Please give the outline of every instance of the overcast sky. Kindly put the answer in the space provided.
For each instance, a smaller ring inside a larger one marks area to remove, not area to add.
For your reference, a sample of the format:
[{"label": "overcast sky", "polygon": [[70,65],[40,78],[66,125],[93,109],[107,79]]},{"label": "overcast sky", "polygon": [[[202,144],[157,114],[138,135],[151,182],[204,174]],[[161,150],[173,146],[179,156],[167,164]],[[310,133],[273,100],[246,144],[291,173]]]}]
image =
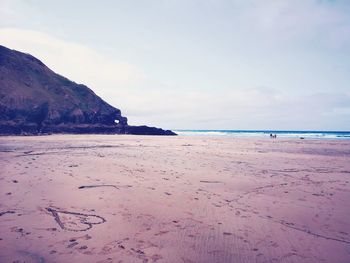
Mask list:
[{"label": "overcast sky", "polygon": [[56,72],[76,82],[86,84],[107,102],[120,109],[129,120],[129,124],[144,124],[173,129],[276,129],[309,130],[350,130],[350,1],[294,0],[287,1],[259,0],[196,0],[92,1],[0,0],[0,45],[33,54]]}]

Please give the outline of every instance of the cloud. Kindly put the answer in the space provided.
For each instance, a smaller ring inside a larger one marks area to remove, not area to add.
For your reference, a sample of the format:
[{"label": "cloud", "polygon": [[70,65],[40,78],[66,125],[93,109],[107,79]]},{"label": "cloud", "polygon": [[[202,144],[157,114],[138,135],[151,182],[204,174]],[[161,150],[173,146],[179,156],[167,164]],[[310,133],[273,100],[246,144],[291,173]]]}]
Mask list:
[{"label": "cloud", "polygon": [[[319,93],[302,96],[294,96],[273,88],[264,86],[254,87],[242,87],[234,86],[225,89],[187,90],[175,87],[170,87],[149,78],[136,66],[107,57],[86,46],[62,40],[40,32],[8,28],[0,30],[0,43],[14,49],[30,53],[40,59],[55,71],[77,82],[86,84],[105,100],[122,110],[132,124],[145,124],[170,128],[178,128],[245,129],[251,127],[258,129],[284,128],[303,127],[316,128],[325,127],[334,120],[339,120],[339,116],[345,116],[349,113],[350,98],[348,94],[336,93]],[[312,125],[312,119],[316,119],[316,124]]]},{"label": "cloud", "polygon": [[[177,8],[167,8],[175,11],[173,22],[161,23],[157,16],[147,19],[151,14],[140,14],[140,25],[131,12],[126,17],[142,30],[143,22],[147,20],[146,26],[153,29],[151,40],[136,31],[130,31],[138,36],[136,40],[127,33],[113,37],[106,36],[105,42],[113,40],[111,46],[121,38],[133,47],[126,51],[120,46],[125,58],[142,56],[135,65],[94,48],[93,41],[87,44],[73,42],[39,31],[16,28],[0,28],[0,43],[11,48],[30,53],[40,59],[56,72],[80,83],[86,84],[109,103],[121,109],[133,124],[145,124],[169,128],[240,129],[331,129],[335,127],[350,129],[344,120],[349,117],[349,94],[344,92],[348,78],[346,74],[348,66],[346,56],[340,56],[350,43],[350,28],[346,2],[318,1],[266,1],[213,1],[215,12],[204,12],[200,1],[189,9],[178,27],[177,13],[187,6],[182,1],[172,1]],[[0,9],[0,13],[16,19],[20,15],[9,8]],[[329,51],[328,58],[323,54],[334,48],[341,51],[336,54]],[[137,49],[138,45],[147,47],[147,51]],[[234,13],[228,2],[236,8]],[[112,28],[106,27],[105,33]],[[168,14],[163,8],[164,16]],[[129,32],[130,28],[126,27],[125,31]],[[222,6],[228,6],[225,11]]]},{"label": "cloud", "polygon": [[14,11],[14,1],[8,0],[2,0],[1,3],[0,12],[0,16],[3,20],[4,21],[9,21],[18,20],[19,18],[18,14]]},{"label": "cloud", "polygon": [[349,48],[350,42],[350,24],[349,17],[350,5],[345,1],[319,1],[315,0],[299,1],[280,1],[268,0],[266,1],[249,1],[239,7],[243,9],[239,17],[242,24],[247,26],[255,32],[264,36],[267,41],[282,41],[286,43],[290,41],[312,42],[318,40],[323,45],[329,48]]}]

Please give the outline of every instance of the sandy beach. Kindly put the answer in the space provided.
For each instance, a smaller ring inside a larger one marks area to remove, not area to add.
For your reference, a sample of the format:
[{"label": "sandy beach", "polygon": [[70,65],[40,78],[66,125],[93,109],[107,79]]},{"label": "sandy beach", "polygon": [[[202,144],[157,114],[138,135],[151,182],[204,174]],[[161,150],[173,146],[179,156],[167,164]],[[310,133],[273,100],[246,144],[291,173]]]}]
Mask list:
[{"label": "sandy beach", "polygon": [[317,140],[178,136],[174,137],[111,135],[53,135],[32,137],[0,137],[0,262],[155,262],[201,262],[205,263],[248,262],[350,262],[350,140]]}]

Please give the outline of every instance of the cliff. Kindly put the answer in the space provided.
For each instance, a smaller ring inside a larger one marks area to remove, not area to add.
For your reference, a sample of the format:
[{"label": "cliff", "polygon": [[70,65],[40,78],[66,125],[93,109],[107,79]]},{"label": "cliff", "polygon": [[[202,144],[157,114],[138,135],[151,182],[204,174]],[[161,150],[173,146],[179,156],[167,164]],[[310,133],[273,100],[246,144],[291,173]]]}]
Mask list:
[{"label": "cliff", "polygon": [[78,84],[52,71],[39,60],[31,55],[9,49],[0,45],[0,134],[21,134],[26,133],[30,134],[45,133],[101,133],[122,134],[175,135],[173,132],[151,127],[143,126],[129,126],[127,122],[127,118],[122,116],[120,110],[110,105],[104,101],[85,85]]}]

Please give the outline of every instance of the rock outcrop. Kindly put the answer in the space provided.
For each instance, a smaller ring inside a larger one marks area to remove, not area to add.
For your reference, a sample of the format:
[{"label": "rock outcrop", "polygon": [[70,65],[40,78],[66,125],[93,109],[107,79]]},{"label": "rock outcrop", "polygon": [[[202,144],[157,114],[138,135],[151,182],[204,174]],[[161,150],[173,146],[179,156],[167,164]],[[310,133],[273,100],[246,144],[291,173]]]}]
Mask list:
[{"label": "rock outcrop", "polygon": [[104,101],[85,85],[78,84],[52,71],[39,60],[31,55],[9,49],[0,45],[0,134],[17,134],[64,133],[97,133],[120,134],[175,135],[173,132],[151,127],[143,126],[129,126],[127,122],[127,118],[122,116],[120,110],[110,105]]}]

